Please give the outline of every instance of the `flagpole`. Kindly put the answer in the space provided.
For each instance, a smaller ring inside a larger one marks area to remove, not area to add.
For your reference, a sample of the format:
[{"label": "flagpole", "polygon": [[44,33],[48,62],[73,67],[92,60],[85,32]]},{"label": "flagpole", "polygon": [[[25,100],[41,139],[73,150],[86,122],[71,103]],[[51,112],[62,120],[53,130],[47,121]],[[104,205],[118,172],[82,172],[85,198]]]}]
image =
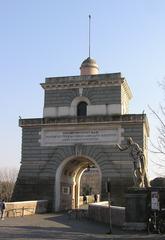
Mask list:
[{"label": "flagpole", "polygon": [[91,15],[89,15],[89,59],[90,57],[91,45],[90,47],[91,43],[91,35],[90,37],[91,33]]}]

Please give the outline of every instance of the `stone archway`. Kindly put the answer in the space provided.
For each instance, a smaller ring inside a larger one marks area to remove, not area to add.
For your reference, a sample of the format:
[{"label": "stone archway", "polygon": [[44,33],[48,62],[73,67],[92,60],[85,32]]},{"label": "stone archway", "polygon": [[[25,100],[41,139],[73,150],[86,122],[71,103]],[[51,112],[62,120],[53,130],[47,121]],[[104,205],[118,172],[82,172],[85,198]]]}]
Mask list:
[{"label": "stone archway", "polygon": [[100,192],[101,190],[101,178],[102,176],[101,171],[99,166],[95,160],[90,158],[87,156],[73,156],[66,159],[61,163],[56,172],[55,183],[55,189],[54,193],[55,193],[54,197],[55,201],[55,211],[65,210],[73,208],[78,208],[79,206],[80,186],[80,180],[83,173],[89,166],[95,166],[98,170],[100,181]]}]

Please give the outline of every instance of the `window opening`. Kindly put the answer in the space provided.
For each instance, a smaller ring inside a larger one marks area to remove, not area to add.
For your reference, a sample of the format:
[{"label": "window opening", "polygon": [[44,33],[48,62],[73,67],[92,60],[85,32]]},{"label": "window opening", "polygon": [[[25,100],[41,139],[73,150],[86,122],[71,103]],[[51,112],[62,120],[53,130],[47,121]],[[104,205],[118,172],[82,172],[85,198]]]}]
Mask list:
[{"label": "window opening", "polygon": [[80,102],[77,106],[77,116],[86,116],[87,114],[87,103],[85,102]]}]

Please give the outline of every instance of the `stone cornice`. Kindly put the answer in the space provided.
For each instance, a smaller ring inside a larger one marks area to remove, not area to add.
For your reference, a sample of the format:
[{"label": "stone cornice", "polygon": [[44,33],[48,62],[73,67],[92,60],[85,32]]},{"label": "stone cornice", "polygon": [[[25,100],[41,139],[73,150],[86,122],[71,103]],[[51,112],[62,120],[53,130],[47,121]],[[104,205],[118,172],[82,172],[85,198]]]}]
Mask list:
[{"label": "stone cornice", "polygon": [[54,90],[63,89],[88,88],[99,87],[118,86],[122,86],[129,99],[133,98],[132,97],[132,94],[127,82],[125,78],[121,77],[121,73],[114,73],[110,74],[103,74],[84,76],[76,76],[62,77],[58,77],[46,78],[46,79],[45,83],[41,83],[42,88],[46,90]]},{"label": "stone cornice", "polygon": [[115,79],[113,78],[117,79],[121,78],[121,73],[119,72],[117,73],[109,73],[105,74],[89,75],[80,75],[72,76],[56,77],[50,77],[46,78],[46,83],[63,82],[68,81],[66,82],[76,80],[78,81],[85,80],[96,80],[101,79],[99,80],[110,79]]},{"label": "stone cornice", "polygon": [[132,93],[126,80],[126,79],[123,78],[123,81],[122,86],[124,90],[124,91],[127,95],[129,100],[133,97],[132,94]]},{"label": "stone cornice", "polygon": [[82,88],[89,87],[87,88],[98,87],[105,87],[115,85],[121,85],[123,82],[123,78],[121,78],[121,73],[113,73],[111,74],[103,74],[84,76],[78,76],[60,77],[46,78],[46,79],[45,83],[41,83],[41,86],[46,90],[69,89],[78,88]]},{"label": "stone cornice", "polygon": [[60,125],[62,126],[67,125],[71,126],[71,125],[75,126],[76,125],[85,125],[92,124],[93,126],[93,122],[95,125],[104,124],[121,124],[130,123],[128,124],[142,123],[144,124],[146,128],[147,134],[149,137],[149,127],[148,120],[146,114],[124,114],[126,115],[101,116],[102,115],[97,116],[83,117],[70,117],[50,118],[45,118],[25,119],[20,119],[19,122],[19,126],[22,127],[31,127],[56,126]]}]

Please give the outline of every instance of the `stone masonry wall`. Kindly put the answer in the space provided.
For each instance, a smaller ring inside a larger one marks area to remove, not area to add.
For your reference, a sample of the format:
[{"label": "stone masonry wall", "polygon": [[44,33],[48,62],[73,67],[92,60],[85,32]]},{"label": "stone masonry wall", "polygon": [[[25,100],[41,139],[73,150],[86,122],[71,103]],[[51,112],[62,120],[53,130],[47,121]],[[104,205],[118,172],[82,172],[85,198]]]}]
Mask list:
[{"label": "stone masonry wall", "polygon": [[[121,87],[119,86],[113,86],[109,87],[102,87],[88,88],[84,88],[82,94],[82,96],[87,97],[91,103],[92,105],[107,104],[120,104],[121,102]],[[61,89],[59,90],[46,90],[45,93],[45,103],[44,107],[58,107],[69,106],[72,104],[71,103],[75,97],[79,96],[79,92],[78,89],[73,89],[65,90]]]},{"label": "stone masonry wall", "polygon": [[[63,161],[65,159],[72,156],[76,156],[75,147],[73,146],[45,147],[41,147],[39,142],[41,127],[23,127],[22,146],[22,162],[13,196],[13,200],[47,199],[54,202],[54,189],[56,169]],[[105,183],[109,177],[112,184],[112,198],[115,205],[124,205],[124,193],[127,187],[133,185],[132,172],[133,165],[130,158],[129,151],[121,152],[113,145],[83,145],[81,154],[95,160],[99,166],[102,174],[102,188],[101,199],[107,199],[107,195],[105,189]],[[131,136],[136,141],[142,146],[143,136],[143,123],[132,122],[132,123],[123,122],[121,127],[125,129],[123,134],[124,140],[121,144],[126,144],[127,137]]]}]

